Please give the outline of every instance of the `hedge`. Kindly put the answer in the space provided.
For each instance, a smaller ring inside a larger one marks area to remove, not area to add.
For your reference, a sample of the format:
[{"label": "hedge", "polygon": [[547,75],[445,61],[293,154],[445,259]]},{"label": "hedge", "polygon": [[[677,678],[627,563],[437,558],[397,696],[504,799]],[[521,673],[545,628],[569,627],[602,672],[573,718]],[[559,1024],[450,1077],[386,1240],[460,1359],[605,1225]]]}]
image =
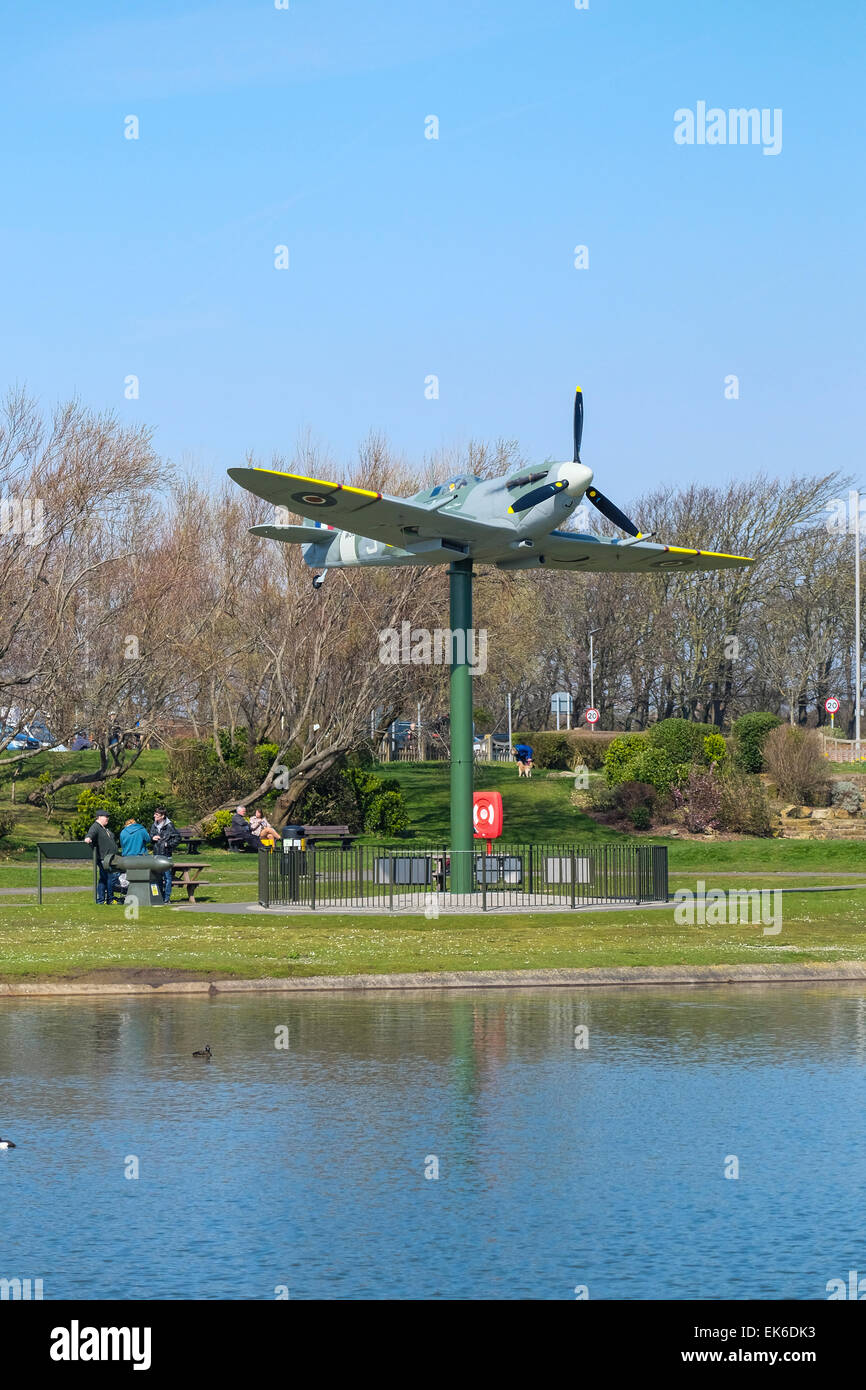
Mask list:
[{"label": "hedge", "polygon": [[535,767],[559,770],[570,770],[581,764],[592,770],[602,768],[607,747],[618,735],[612,731],[601,731],[592,733],[583,728],[555,731],[514,732],[512,740],[514,744],[524,742],[533,748]]},{"label": "hedge", "polygon": [[732,725],[737,761],[744,770],[751,773],[761,773],[764,769],[763,748],[768,734],[782,723],[781,719],[771,712],[752,712],[739,717]]}]

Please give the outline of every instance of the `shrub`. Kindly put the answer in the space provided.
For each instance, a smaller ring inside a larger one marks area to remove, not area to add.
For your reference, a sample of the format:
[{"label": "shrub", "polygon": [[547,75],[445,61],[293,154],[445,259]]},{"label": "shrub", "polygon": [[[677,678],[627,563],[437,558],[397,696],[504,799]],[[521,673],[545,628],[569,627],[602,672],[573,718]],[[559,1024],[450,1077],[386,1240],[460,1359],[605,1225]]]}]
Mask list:
[{"label": "shrub", "polygon": [[603,739],[595,735],[578,734],[570,739],[571,759],[571,765],[575,770],[580,764],[591,770],[597,770],[603,767],[607,748],[609,744]]},{"label": "shrub", "polygon": [[143,779],[136,778],[134,783],[128,779],[114,778],[99,786],[88,786],[79,794],[75,816],[61,825],[61,832],[68,840],[82,840],[93,821],[97,810],[104,809],[109,815],[109,827],[117,837],[126,820],[131,817],[148,826],[152,823],[154,807],[163,806],[171,818],[173,811],[173,801],[160,793],[148,789]]},{"label": "shrub", "polygon": [[639,807],[643,807],[651,814],[657,800],[657,793],[655,787],[646,782],[634,781],[620,783],[613,792],[614,806],[625,814],[631,816],[632,812]]},{"label": "shrub", "polygon": [[674,765],[690,764],[704,758],[704,738],[710,735],[719,735],[715,726],[679,718],[670,718],[659,722],[648,730],[647,738],[650,745],[663,750]]},{"label": "shrub", "polygon": [[647,830],[651,828],[652,820],[650,811],[648,806],[640,805],[633,808],[629,815],[636,830]]},{"label": "shrub", "polygon": [[624,734],[613,739],[608,746],[604,759],[604,771],[606,780],[611,787],[623,781],[635,780],[631,773],[630,769],[646,746],[646,740],[642,734]]},{"label": "shrub", "polygon": [[599,814],[606,814],[616,810],[616,798],[614,789],[604,783],[597,783],[589,789],[587,797],[587,805],[590,810]]},{"label": "shrub", "polygon": [[540,769],[568,770],[571,765],[572,753],[567,732],[546,732],[542,731],[531,735],[523,734],[515,736],[515,742],[526,741],[533,748],[533,764]]},{"label": "shrub", "polygon": [[725,761],[728,755],[727,745],[723,736],[717,732],[705,736],[703,740],[704,759],[709,765],[717,766]]},{"label": "shrub", "polygon": [[372,798],[365,818],[364,831],[390,836],[399,834],[409,829],[409,819],[408,812],[401,789],[382,790]]},{"label": "shrub", "polygon": [[[230,800],[239,800],[262,782],[279,751],[278,745],[271,743],[260,744],[251,749],[247,747],[246,730],[240,729],[232,741],[226,729],[219,732],[219,746],[223,761],[218,755],[213,739],[187,739],[178,741],[168,750],[168,774],[173,793],[197,816],[216,804]],[[288,767],[299,761],[297,751],[293,750],[284,760]]]},{"label": "shrub", "polygon": [[632,780],[648,783],[661,795],[667,796],[680,779],[679,770],[663,747],[649,745],[645,747],[638,757],[627,769]]},{"label": "shrub", "polygon": [[721,828],[729,832],[759,836],[769,836],[772,832],[772,820],[770,806],[765,787],[757,776],[747,774],[734,763],[729,763],[721,775],[722,802],[721,807]]},{"label": "shrub", "polygon": [[196,740],[188,739],[174,744],[168,751],[168,774],[172,791],[198,816],[212,806],[242,794],[241,778],[238,767],[232,763],[225,765],[219,760],[212,740]]},{"label": "shrub", "polygon": [[836,780],[831,785],[831,800],[833,806],[854,813],[859,812],[863,799],[862,793],[855,783],[845,780]]},{"label": "shrub", "polygon": [[687,828],[694,833],[700,833],[710,829],[716,829],[721,825],[723,797],[721,781],[714,768],[707,768],[695,765],[690,771],[684,791],[685,804],[684,817]]},{"label": "shrub", "polygon": [[10,837],[17,824],[17,819],[14,815],[7,811],[0,811],[0,839]]},{"label": "shrub", "polygon": [[353,833],[366,832],[387,835],[397,835],[409,828],[409,816],[399,781],[393,778],[384,778],[362,767],[334,767],[320,777],[307,790],[293,813],[300,824],[346,824]]},{"label": "shrub", "polygon": [[763,746],[763,757],[766,768],[783,797],[810,805],[826,804],[828,789],[827,766],[822,756],[819,736],[813,731],[787,725],[778,727],[769,731]]},{"label": "shrub", "polygon": [[209,843],[215,844],[223,841],[225,829],[231,820],[233,812],[227,809],[217,811],[211,816],[202,821],[201,829],[204,839]]},{"label": "shrub", "polygon": [[763,748],[769,733],[781,724],[779,717],[769,712],[752,712],[742,716],[733,723],[732,730],[735,742],[736,758],[741,767],[747,772],[758,774],[764,770]]}]

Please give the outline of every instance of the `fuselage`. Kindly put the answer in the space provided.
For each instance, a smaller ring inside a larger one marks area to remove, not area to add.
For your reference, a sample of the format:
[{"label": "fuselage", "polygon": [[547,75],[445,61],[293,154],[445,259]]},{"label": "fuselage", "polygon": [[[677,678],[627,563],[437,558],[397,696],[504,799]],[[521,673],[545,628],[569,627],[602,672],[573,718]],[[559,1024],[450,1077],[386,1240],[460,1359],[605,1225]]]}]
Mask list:
[{"label": "fuselage", "polygon": [[[405,528],[406,543],[403,548],[314,522],[309,526],[315,539],[302,548],[303,558],[310,568],[328,568],[449,563],[456,558],[469,558],[487,563],[518,562],[531,552],[535,541],[564,524],[592,481],[592,471],[580,464],[570,462],[522,470],[512,478],[480,479],[465,474],[422,490],[406,500],[423,506],[430,517],[436,516],[438,536],[412,538],[413,527]],[[502,528],[497,536],[480,534],[478,539],[449,538],[448,517],[459,516]],[[511,510],[547,480],[559,481],[563,490],[522,510]]]}]

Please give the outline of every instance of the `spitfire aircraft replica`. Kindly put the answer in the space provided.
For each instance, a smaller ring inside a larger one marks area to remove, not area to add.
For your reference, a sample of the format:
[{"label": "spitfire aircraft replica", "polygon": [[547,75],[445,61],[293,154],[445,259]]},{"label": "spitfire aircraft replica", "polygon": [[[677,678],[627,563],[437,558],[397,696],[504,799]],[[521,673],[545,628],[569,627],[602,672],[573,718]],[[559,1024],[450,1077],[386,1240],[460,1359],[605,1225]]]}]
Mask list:
[{"label": "spitfire aircraft replica", "polygon": [[[451,633],[463,631],[463,641],[453,643],[451,675],[451,812],[452,852],[460,850],[462,892],[471,881],[473,751],[468,629],[472,626],[472,565],[477,562],[507,570],[547,569],[619,572],[711,571],[751,564],[749,558],[656,543],[642,533],[620,509],[593,486],[593,472],[580,461],[584,400],[578,387],[574,407],[574,460],[518,470],[509,476],[486,479],[462,475],[403,498],[346,484],[328,482],[265,468],[229,468],[231,479],[263,500],[303,518],[303,525],[256,525],[251,533],[285,543],[300,544],[306,565],[319,571],[312,583],[320,589],[328,570],[342,568],[450,565]],[[620,540],[560,529],[583,497],[629,538]]]}]

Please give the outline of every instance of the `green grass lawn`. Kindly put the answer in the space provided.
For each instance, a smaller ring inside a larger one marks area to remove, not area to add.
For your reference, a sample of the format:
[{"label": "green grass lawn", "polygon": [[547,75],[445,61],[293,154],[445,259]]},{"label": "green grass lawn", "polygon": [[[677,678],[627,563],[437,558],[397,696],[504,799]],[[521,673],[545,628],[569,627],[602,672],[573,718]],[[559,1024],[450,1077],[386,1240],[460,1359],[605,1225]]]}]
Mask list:
[{"label": "green grass lawn", "polygon": [[[570,804],[573,778],[537,770],[532,779],[518,779],[516,765],[477,764],[475,780],[476,789],[500,789],[504,799],[506,836],[510,843],[574,840],[609,840],[622,838],[621,833],[602,827]],[[17,783],[15,806],[10,803],[11,785],[7,782],[0,784],[0,810],[12,812],[18,820],[13,839],[20,848],[16,857],[31,856],[36,841],[62,839],[61,822],[73,815],[82,786],[65,787],[58,795],[55,810],[49,819],[43,809],[25,804],[27,794],[36,787],[40,773],[47,770],[58,772],[72,767],[93,770],[99,765],[96,754],[86,751],[74,754],[41,754],[25,764],[26,776]],[[450,814],[449,766],[442,762],[422,764],[395,763],[377,766],[377,773],[399,780],[407,802],[411,824],[410,840],[443,842],[448,839]],[[161,795],[168,793],[165,753],[151,749],[142,754],[129,775],[130,781],[142,776]],[[176,824],[185,824],[192,818],[188,808],[180,807],[174,817]],[[381,837],[361,836],[361,842],[381,841]]]},{"label": "green grass lawn", "polygon": [[[16,846],[23,845],[26,852],[33,854],[32,846],[37,842],[62,839],[61,822],[74,816],[81,791],[92,783],[65,787],[58,793],[53,814],[48,818],[44,808],[28,805],[25,797],[37,787],[39,776],[47,770],[54,775],[71,770],[95,771],[99,765],[98,753],[85,750],[77,753],[41,753],[23,763],[24,776],[16,784],[16,802],[11,802],[11,783],[6,780],[0,783],[0,811],[13,814],[17,820],[13,840]],[[138,777],[146,779],[149,787],[161,796],[168,792],[165,752],[159,750],[145,750],[126,777],[136,787]],[[9,767],[3,769],[3,776],[8,777]]]},{"label": "green grass lawn", "polygon": [[[573,778],[538,769],[531,780],[519,779],[513,764],[476,764],[475,783],[477,789],[498,789],[503,796],[505,831],[502,843],[611,842],[635,837],[601,825],[571,804]],[[866,867],[866,841],[812,841],[745,839],[731,841],[670,839],[641,835],[641,842],[668,843],[679,868],[698,871],[705,866],[751,869],[771,867],[813,869],[819,864],[838,869]],[[9,782],[0,784],[0,810],[12,810],[20,819],[14,835],[19,847],[0,856],[0,887],[5,880],[7,865],[35,860],[35,841],[61,839],[60,822],[72,815],[81,787],[69,787],[60,792],[53,817],[47,820],[44,810],[22,804],[43,769],[62,770],[72,764],[96,768],[96,754],[84,752],[75,754],[41,754],[26,765],[27,778],[18,784],[18,802],[11,808]],[[411,825],[410,835],[394,843],[446,843],[449,837],[450,801],[449,767],[445,762],[417,764],[398,763],[378,765],[377,772],[398,779],[406,799]],[[161,795],[168,790],[165,753],[152,749],[142,754],[130,777],[145,776]],[[192,817],[181,807],[174,818],[181,825]],[[380,842],[382,837],[360,836],[360,843]],[[208,856],[223,852],[202,847]]]},{"label": "green grass lawn", "polygon": [[[0,975],[10,979],[34,974],[75,976],[94,971],[141,969],[224,973],[253,979],[265,975],[536,968],[540,967],[741,963],[750,961],[866,959],[866,885],[845,892],[785,894],[782,930],[778,936],[764,937],[760,927],[678,927],[673,908],[463,916],[322,915],[306,917],[231,916],[146,908],[137,921],[127,921],[122,908],[98,908],[89,899],[90,866],[55,863],[44,866],[45,887],[85,887],[82,892],[50,894],[39,908],[32,893],[0,894]],[[654,839],[668,845],[671,891],[705,881],[708,887],[802,887],[844,881],[844,873],[866,874],[866,841]],[[479,765],[475,785],[502,790],[508,843],[616,841],[624,836],[599,825],[571,805],[572,778],[537,771],[532,780],[519,779],[512,765]],[[450,800],[447,764],[392,764],[380,770],[399,779],[408,801],[414,834],[398,844],[447,843]],[[203,846],[204,875],[212,883],[199,897],[224,902],[256,902],[257,880],[255,859]],[[0,860],[0,888],[18,890],[35,886],[35,852],[30,847]],[[32,839],[60,837],[56,822],[47,825],[42,811],[24,818]],[[139,763],[141,775],[164,777],[164,754],[148,752]]]},{"label": "green grass lawn", "polygon": [[271,976],[612,966],[681,965],[866,960],[866,888],[838,894],[794,894],[785,898],[782,931],[766,937],[759,926],[677,926],[671,909],[446,917],[333,916],[305,917],[226,916],[145,908],[137,921],[127,921],[122,908],[98,908],[75,894],[41,906],[22,902],[6,905],[0,916],[0,975],[7,979],[49,976],[72,978],[95,972],[138,970],[214,973],[245,978]]},{"label": "green grass lawn", "polygon": [[[531,779],[518,778],[516,765],[478,763],[475,767],[475,790],[499,790],[503,797],[504,829],[503,841],[510,844],[575,841],[610,841],[624,838],[621,832],[599,825],[590,817],[572,805],[570,799],[574,789],[574,777],[537,769]],[[414,838],[443,844],[449,837],[450,801],[449,766],[445,762],[418,764],[396,762],[376,768],[381,775],[399,780],[408,806]]]}]

